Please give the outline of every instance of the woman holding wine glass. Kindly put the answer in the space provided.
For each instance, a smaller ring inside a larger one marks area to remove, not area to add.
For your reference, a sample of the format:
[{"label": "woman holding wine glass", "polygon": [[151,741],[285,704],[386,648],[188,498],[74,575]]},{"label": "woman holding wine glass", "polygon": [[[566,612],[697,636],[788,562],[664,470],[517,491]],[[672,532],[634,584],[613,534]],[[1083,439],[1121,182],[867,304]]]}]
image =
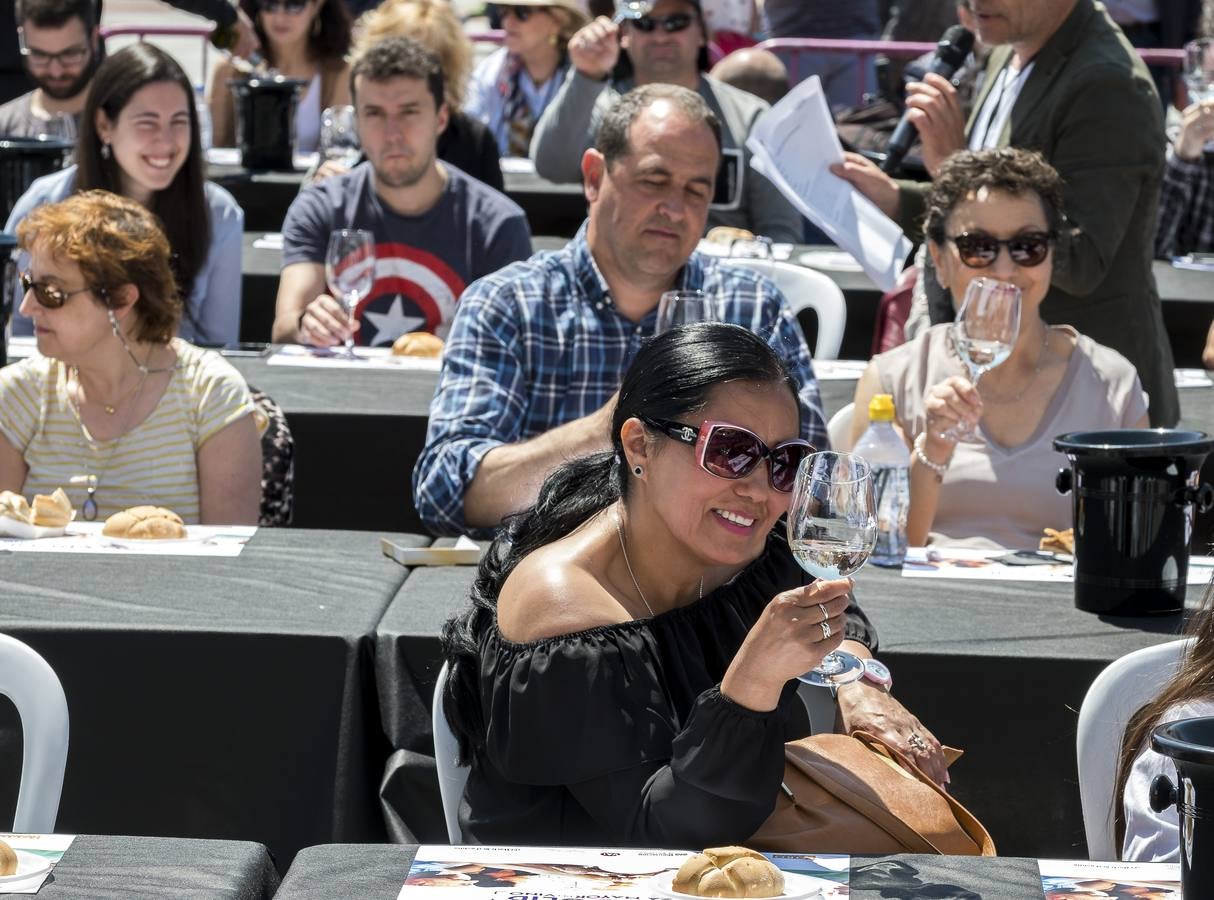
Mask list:
[{"label": "woman holding wine glass", "polygon": [[[838,647],[868,658],[877,645],[874,629],[850,595],[850,578],[809,581],[790,551],[783,525],[798,467],[813,450],[800,436],[796,386],[764,340],[735,324],[699,323],[671,329],[642,345],[622,382],[611,426],[611,450],[565,463],[546,480],[535,506],[510,519],[481,562],[469,611],[446,623],[443,647],[450,671],[443,705],[470,770],[461,822],[465,836],[480,842],[697,847],[744,842],[770,813],[781,785],[784,740],[807,733],[808,724],[794,693],[796,679]],[[837,688],[842,727],[876,730],[942,784],[948,779],[938,742],[883,686],[864,679]]]},{"label": "woman holding wine glass", "polygon": [[868,403],[877,392],[893,394],[899,428],[912,451],[908,539],[911,546],[947,540],[1018,549],[1036,549],[1044,527],[1069,527],[1071,501],[1053,488],[1059,458],[1051,446],[1054,436],[1068,431],[1147,427],[1147,400],[1133,367],[1123,356],[1066,326],[1050,326],[1040,311],[1051,278],[1053,240],[1064,226],[1059,176],[1038,154],[1018,148],[956,153],[938,170],[929,199],[925,230],[939,280],[958,304],[966,297],[1019,293],[1018,327],[1005,329],[1001,340],[986,320],[977,340],[970,301],[959,312],[957,322],[937,325],[900,347],[874,357],[856,387],[852,442],[866,429]]}]

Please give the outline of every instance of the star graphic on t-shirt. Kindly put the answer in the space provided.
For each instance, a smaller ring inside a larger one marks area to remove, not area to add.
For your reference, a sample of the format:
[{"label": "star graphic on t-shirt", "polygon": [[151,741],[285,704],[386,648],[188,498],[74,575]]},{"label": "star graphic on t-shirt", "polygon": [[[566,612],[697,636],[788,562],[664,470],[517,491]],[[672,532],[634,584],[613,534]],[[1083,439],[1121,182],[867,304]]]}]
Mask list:
[{"label": "star graphic on t-shirt", "polygon": [[390,345],[403,334],[413,331],[425,324],[424,318],[408,316],[404,313],[402,296],[398,293],[386,313],[378,313],[368,310],[363,311],[362,317],[375,326],[377,331],[369,346]]}]

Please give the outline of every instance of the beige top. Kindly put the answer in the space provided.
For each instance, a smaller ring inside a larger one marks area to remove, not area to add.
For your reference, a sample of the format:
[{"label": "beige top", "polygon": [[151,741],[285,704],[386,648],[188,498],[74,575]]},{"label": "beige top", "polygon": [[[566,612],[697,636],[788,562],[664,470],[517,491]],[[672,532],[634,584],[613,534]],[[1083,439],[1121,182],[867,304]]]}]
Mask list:
[{"label": "beige top", "polygon": [[[1061,529],[1072,526],[1071,497],[1058,494],[1054,485],[1057,471],[1066,465],[1066,458],[1052,448],[1052,438],[1067,432],[1134,427],[1147,411],[1147,400],[1135,370],[1121,354],[1080,334],[1065,373],[1032,436],[1020,446],[1004,447],[993,442],[980,422],[983,443],[959,442],[942,483],[930,541],[966,541],[979,536],[997,545],[1013,549],[1036,549],[1044,527]],[[893,394],[899,423],[908,435],[918,435],[925,427],[924,396],[927,389],[953,375],[969,376],[950,340],[951,324],[935,325],[911,341],[874,358],[883,391]]]},{"label": "beige top", "polygon": [[22,490],[27,497],[63,487],[78,511],[86,498],[85,484],[71,484],[71,477],[93,475],[97,480],[98,521],[131,506],[150,504],[172,508],[189,525],[201,520],[196,451],[213,435],[255,409],[242,376],[218,354],[176,339],[171,342],[179,362],[158,405],[144,421],[116,440],[95,442],[88,434],[67,394],[69,366],[38,354],[0,370],[0,432],[23,456],[29,471]]}]

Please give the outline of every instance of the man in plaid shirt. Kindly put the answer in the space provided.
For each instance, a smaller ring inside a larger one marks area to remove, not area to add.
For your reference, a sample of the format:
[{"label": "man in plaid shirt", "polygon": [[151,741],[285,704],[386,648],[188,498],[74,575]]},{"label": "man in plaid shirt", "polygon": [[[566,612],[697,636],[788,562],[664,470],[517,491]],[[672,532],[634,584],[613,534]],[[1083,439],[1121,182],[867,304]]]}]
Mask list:
[{"label": "man in plaid shirt", "polygon": [[594,148],[586,151],[582,164],[589,220],[565,248],[513,264],[472,284],[461,298],[451,328],[431,409],[426,444],[413,473],[414,501],[422,519],[436,534],[488,534],[508,514],[532,504],[545,477],[566,459],[610,448],[609,428],[618,385],[642,341],[653,334],[659,296],[669,289],[700,289],[719,300],[721,317],[766,337],[799,384],[802,434],[817,447],[828,446],[822,408],[805,338],[785,299],[769,279],[751,270],[721,264],[693,251],[706,225],[719,160],[720,124],[699,95],[682,87],[654,83],[631,91],[605,116]]}]

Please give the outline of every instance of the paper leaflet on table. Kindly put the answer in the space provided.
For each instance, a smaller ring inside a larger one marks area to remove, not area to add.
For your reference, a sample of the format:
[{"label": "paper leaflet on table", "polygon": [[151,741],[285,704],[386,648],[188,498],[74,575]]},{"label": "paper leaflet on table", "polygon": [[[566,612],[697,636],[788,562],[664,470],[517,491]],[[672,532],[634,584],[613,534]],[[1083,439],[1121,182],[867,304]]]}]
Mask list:
[{"label": "paper leaflet on table", "polygon": [[[666,884],[692,851],[620,849],[424,845],[419,848],[397,900],[623,900],[671,900],[668,896],[655,890],[654,884]],[[799,887],[810,886],[810,894],[831,900],[847,896],[850,857],[845,855],[767,854],[782,870],[795,876]]]},{"label": "paper leaflet on table", "polygon": [[[1074,579],[1073,563],[1065,562],[1049,565],[1016,566],[999,563],[994,559],[1012,552],[1004,550],[934,547],[909,547],[902,571],[902,577],[949,579],[1072,583]],[[1214,566],[1214,557],[1193,555],[1189,560],[1186,585],[1202,586],[1209,582]]]},{"label": "paper leaflet on table", "polygon": [[1038,861],[1044,896],[1050,900],[1061,900],[1068,897],[1108,897],[1113,898],[1146,896],[1156,900],[1181,900],[1180,867],[1179,863],[1133,862],[1043,859]]},{"label": "paper leaflet on table", "polygon": [[[0,833],[0,838],[18,854],[18,875],[33,865],[39,870],[28,877],[3,881],[0,885],[0,894],[36,894],[75,839],[75,835],[65,834],[28,834]],[[43,868],[47,864],[51,865],[49,869]]]},{"label": "paper leaflet on table", "polygon": [[751,167],[768,178],[801,213],[826,233],[839,246],[850,253],[882,291],[892,291],[912,246],[899,227],[850,184],[828,171],[831,164],[842,162],[842,150],[819,80],[816,75],[800,83],[757,123],[746,143],[752,154]]},{"label": "paper leaflet on table", "polygon": [[100,521],[88,522],[78,520],[68,524],[64,536],[33,539],[0,537],[0,550],[12,552],[95,554],[126,556],[181,556],[238,557],[247,543],[257,532],[257,526],[215,526],[187,525],[187,538],[180,540],[122,540],[105,537],[101,533],[104,523]]}]

